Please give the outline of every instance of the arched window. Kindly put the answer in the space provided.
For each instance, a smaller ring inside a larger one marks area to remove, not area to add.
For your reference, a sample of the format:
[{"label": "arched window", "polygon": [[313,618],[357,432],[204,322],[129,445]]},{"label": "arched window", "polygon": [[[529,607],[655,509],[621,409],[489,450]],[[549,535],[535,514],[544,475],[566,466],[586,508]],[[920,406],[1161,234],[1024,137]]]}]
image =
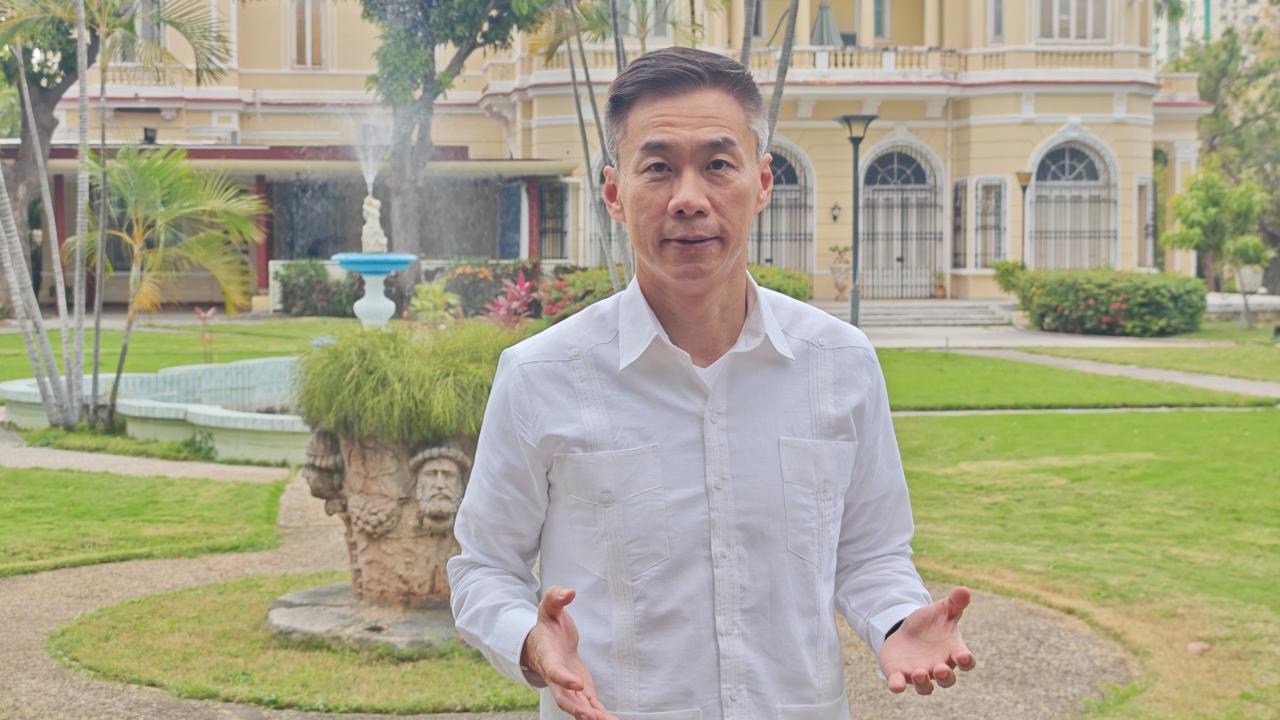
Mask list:
[{"label": "arched window", "polygon": [[770,148],[774,189],[769,203],[757,217],[754,229],[748,243],[748,262],[811,273],[812,244],[811,223],[813,211],[807,175],[794,153],[778,146]]},{"label": "arched window", "polygon": [[1105,162],[1093,149],[1081,143],[1069,142],[1055,147],[1043,156],[1036,168],[1030,193],[1032,220],[1025,261],[1032,267],[1050,269],[1079,269],[1115,265],[1116,223],[1116,194],[1113,179]]},{"label": "arched window", "polygon": [[928,174],[920,160],[912,154],[904,150],[885,152],[876,159],[868,169],[865,184],[869,186],[878,186],[929,185]]},{"label": "arched window", "polygon": [[868,165],[864,177],[866,189],[862,203],[863,222],[860,243],[860,290],[863,298],[923,298],[932,296],[936,274],[943,270],[942,191],[934,165],[921,150],[909,145],[898,145],[876,155]]}]

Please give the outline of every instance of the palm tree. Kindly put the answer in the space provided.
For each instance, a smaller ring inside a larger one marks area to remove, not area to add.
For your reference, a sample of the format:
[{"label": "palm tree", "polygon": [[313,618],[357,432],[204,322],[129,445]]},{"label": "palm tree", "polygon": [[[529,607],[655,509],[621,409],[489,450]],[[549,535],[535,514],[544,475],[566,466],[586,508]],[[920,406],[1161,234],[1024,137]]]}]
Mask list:
[{"label": "palm tree", "polygon": [[[106,423],[109,428],[113,423],[119,386],[137,313],[157,310],[165,300],[165,295],[180,273],[194,269],[209,271],[222,291],[228,315],[248,305],[254,278],[246,254],[248,246],[264,239],[256,218],[268,210],[262,198],[232,182],[224,173],[195,171],[188,163],[185,150],[171,146],[145,152],[132,145],[121,150],[106,167],[106,180],[115,189],[117,224],[106,233],[122,241],[130,256],[128,311],[122,344],[109,400]],[[93,235],[85,235],[91,254],[102,255]]]},{"label": "palm tree", "polygon": [[[98,245],[105,246],[109,184],[106,180],[107,105],[106,88],[113,60],[133,62],[132,73],[162,80],[175,73],[186,74],[185,64],[165,47],[163,40],[166,30],[174,30],[192,49],[195,81],[198,86],[221,77],[231,56],[229,42],[203,0],[178,0],[174,3],[155,0],[91,0],[89,18],[100,45],[98,58],[100,146],[101,172],[99,184]],[[96,287],[93,318],[93,351],[91,420],[97,424],[101,342],[101,321],[104,290],[104,253],[98,253],[95,265]]]},{"label": "palm tree", "polygon": [[798,10],[799,0],[791,0],[788,12],[787,23],[782,50],[777,69],[775,81],[772,91],[768,119],[768,133],[765,144],[761,151],[765,151],[770,147],[775,130],[793,50]]}]

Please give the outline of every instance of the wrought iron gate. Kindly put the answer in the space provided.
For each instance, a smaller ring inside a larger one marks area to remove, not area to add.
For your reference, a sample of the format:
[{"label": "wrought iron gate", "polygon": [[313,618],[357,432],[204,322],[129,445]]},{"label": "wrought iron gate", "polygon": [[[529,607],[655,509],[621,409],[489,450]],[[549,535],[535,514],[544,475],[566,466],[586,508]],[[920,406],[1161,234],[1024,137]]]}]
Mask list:
[{"label": "wrought iron gate", "polygon": [[748,241],[748,262],[766,265],[813,274],[811,218],[813,212],[807,176],[788,151],[771,147],[774,188],[770,202],[756,218],[753,231]]},{"label": "wrought iron gate", "polygon": [[1040,269],[1079,269],[1114,266],[1117,239],[1115,190],[1106,166],[1090,148],[1068,142],[1050,151],[1039,163],[1030,194],[1031,229],[1026,260],[1028,266]]},{"label": "wrought iron gate", "polygon": [[925,298],[933,296],[934,274],[942,271],[943,233],[940,225],[941,203],[939,185],[927,159],[918,151],[907,146],[899,146],[883,152],[870,164],[865,175],[862,226],[860,242],[860,288],[862,298],[883,299]]}]

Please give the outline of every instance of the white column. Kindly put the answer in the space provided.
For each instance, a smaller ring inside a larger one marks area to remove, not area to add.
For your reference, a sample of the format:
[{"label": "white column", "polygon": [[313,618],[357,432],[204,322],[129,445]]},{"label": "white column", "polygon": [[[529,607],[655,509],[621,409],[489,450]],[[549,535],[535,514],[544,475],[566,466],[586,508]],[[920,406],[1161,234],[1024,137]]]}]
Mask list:
[{"label": "white column", "polygon": [[924,0],[924,44],[928,47],[941,47],[940,28],[941,0]]},{"label": "white column", "polygon": [[858,47],[875,47],[875,0],[859,0],[859,18],[857,32]]}]

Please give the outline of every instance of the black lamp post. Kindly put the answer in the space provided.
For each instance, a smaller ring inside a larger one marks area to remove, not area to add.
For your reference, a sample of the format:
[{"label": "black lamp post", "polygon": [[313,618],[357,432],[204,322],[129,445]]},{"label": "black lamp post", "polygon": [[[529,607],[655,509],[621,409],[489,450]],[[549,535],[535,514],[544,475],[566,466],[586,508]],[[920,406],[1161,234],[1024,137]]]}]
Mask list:
[{"label": "black lamp post", "polygon": [[853,150],[852,171],[853,180],[852,193],[852,283],[850,291],[850,323],[855,326],[859,324],[859,313],[860,291],[858,280],[860,267],[859,256],[860,210],[860,190],[859,149],[868,127],[879,116],[871,114],[869,115],[843,115],[836,120],[844,125]]},{"label": "black lamp post", "polygon": [[1025,266],[1027,263],[1026,249],[1028,225],[1026,195],[1027,189],[1031,182],[1032,178],[1032,173],[1028,171],[1018,171],[1016,174],[1017,180],[1021,188],[1021,199],[1022,235],[1021,239],[1022,249],[1022,254],[1021,261]]}]

